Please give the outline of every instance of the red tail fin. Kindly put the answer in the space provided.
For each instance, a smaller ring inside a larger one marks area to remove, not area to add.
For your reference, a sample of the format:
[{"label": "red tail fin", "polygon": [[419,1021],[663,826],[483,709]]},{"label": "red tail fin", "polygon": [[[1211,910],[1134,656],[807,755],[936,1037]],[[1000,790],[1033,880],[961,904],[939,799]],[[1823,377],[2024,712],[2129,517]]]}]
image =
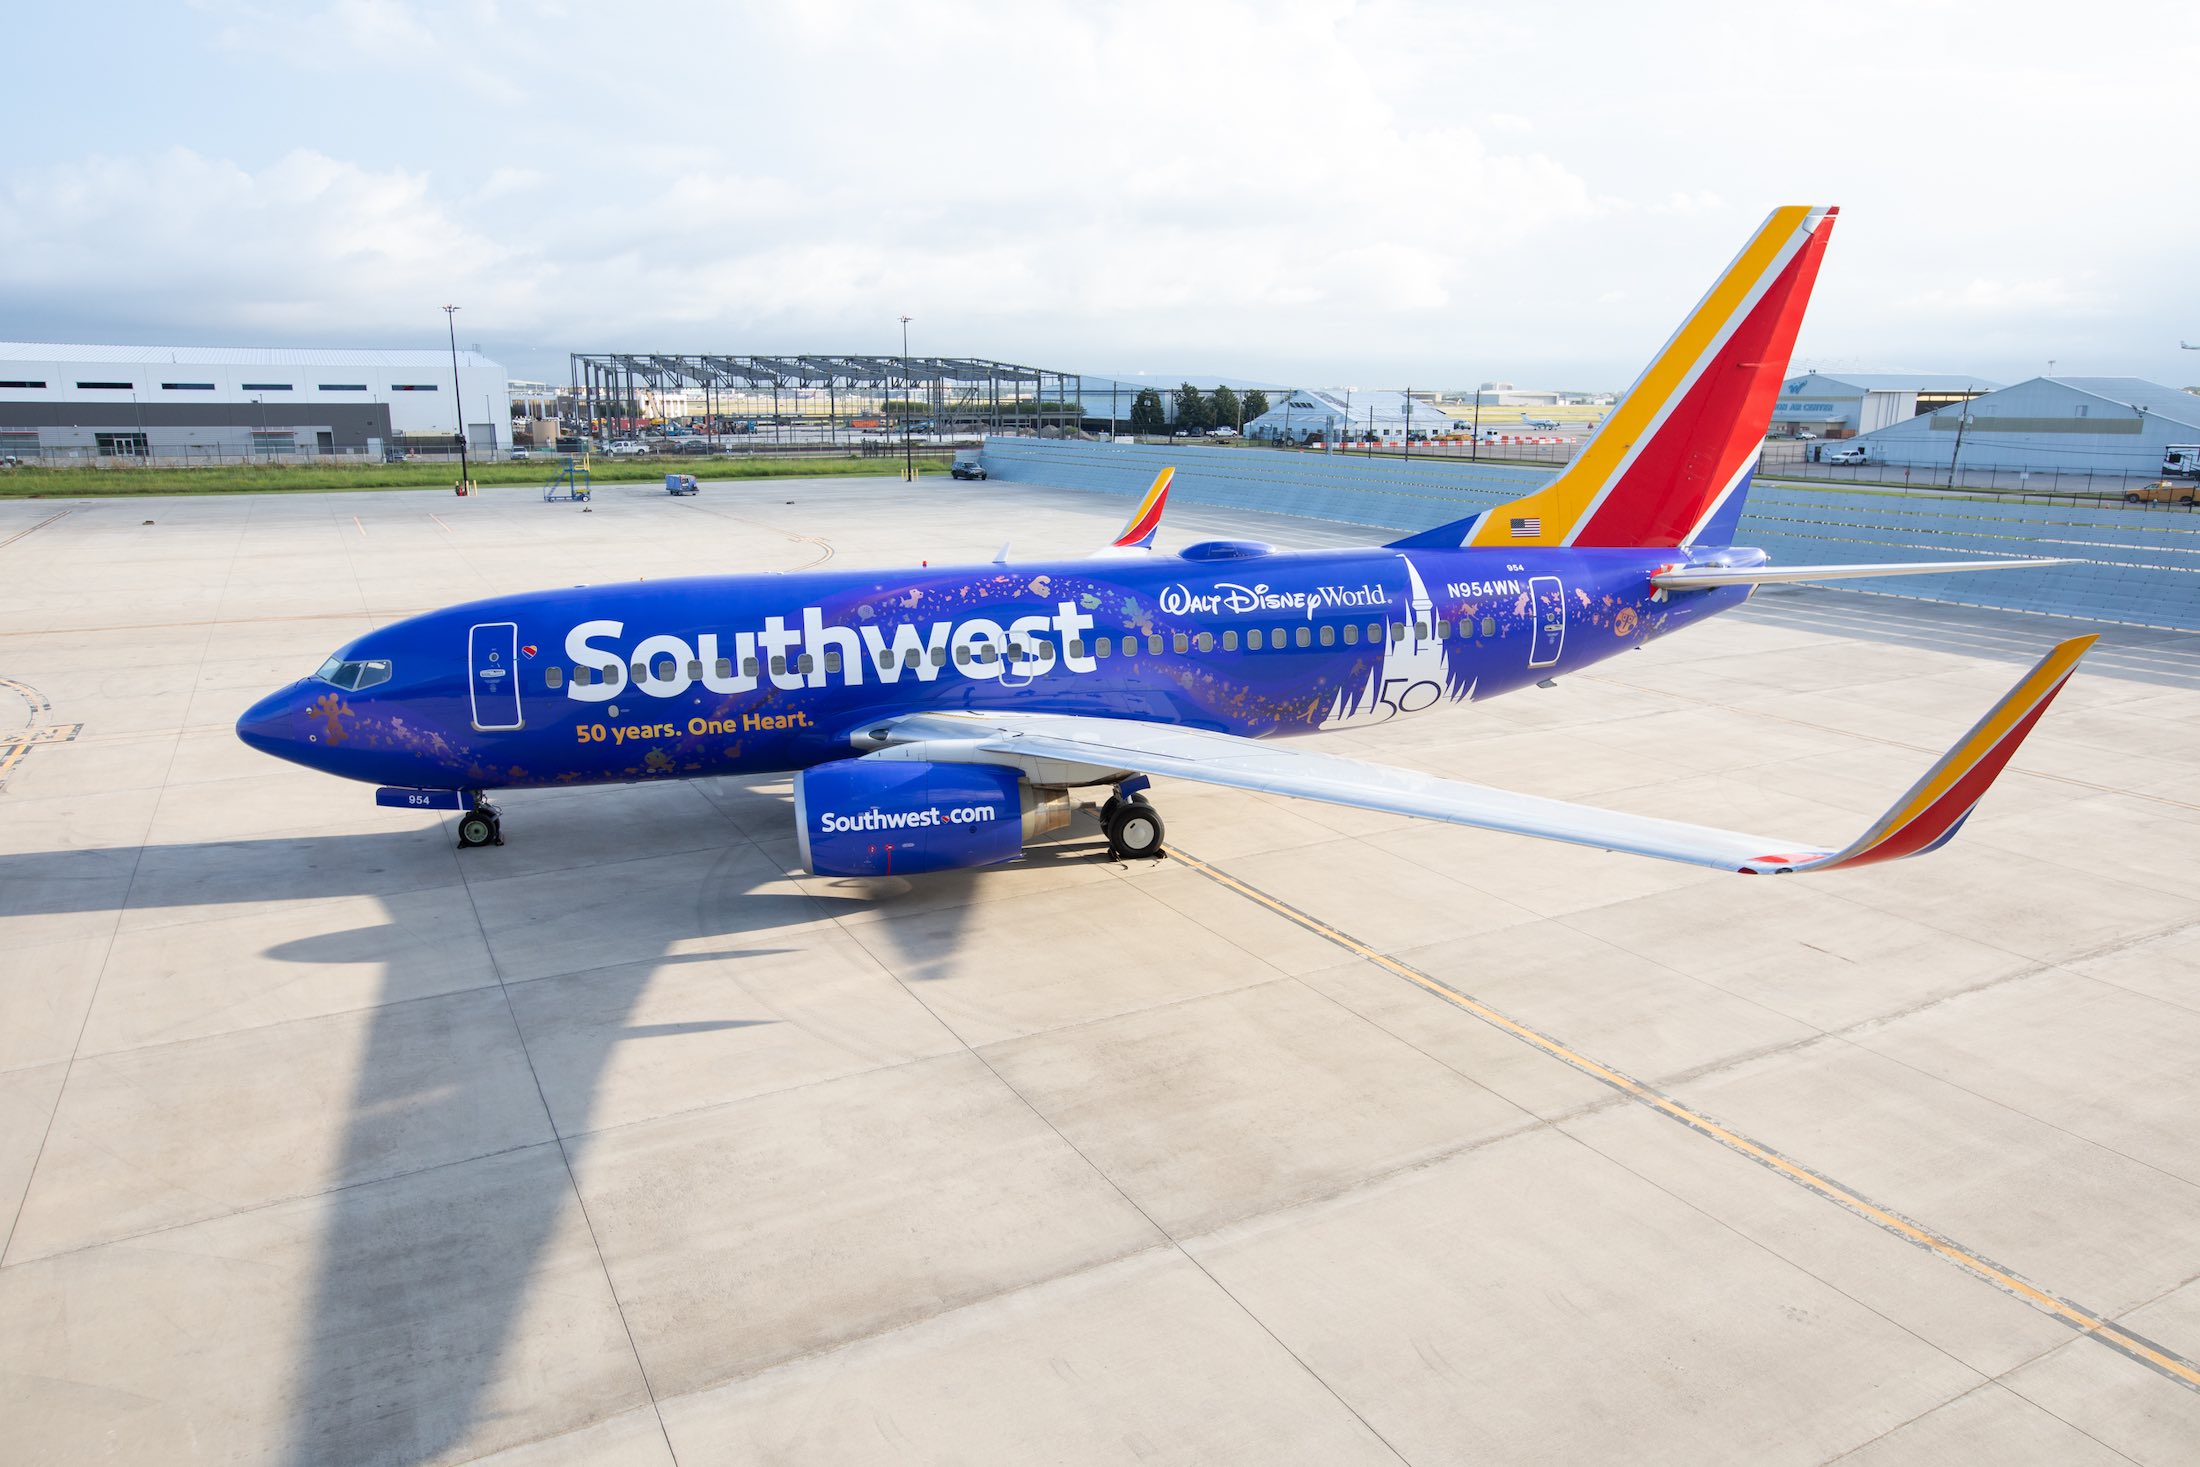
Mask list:
[{"label": "red tail fin", "polygon": [[1484,545],[1675,546],[1747,488],[1837,210],[1788,205],[1774,211],[1560,477],[1538,493],[1490,511],[1466,543]]}]

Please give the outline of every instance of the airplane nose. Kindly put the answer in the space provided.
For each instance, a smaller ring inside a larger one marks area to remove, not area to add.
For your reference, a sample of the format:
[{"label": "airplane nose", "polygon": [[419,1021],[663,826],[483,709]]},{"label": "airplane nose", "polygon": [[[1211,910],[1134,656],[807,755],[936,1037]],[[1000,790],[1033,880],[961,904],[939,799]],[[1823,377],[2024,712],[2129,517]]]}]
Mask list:
[{"label": "airplane nose", "polygon": [[262,752],[282,757],[295,758],[298,741],[299,684],[294,683],[257,701],[241,715],[236,725],[237,736],[249,746]]}]

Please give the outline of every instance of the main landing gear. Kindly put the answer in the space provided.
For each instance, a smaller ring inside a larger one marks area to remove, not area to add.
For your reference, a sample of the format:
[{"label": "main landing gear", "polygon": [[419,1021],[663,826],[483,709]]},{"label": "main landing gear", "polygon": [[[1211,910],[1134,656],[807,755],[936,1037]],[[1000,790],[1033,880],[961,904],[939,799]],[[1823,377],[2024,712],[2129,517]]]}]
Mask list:
[{"label": "main landing gear", "polygon": [[501,828],[501,812],[485,800],[477,798],[473,806],[462,815],[458,823],[459,847],[463,849],[502,845]]},{"label": "main landing gear", "polygon": [[1113,796],[1102,805],[1098,813],[1112,855],[1121,860],[1148,860],[1162,857],[1165,829],[1163,821],[1142,790]]}]

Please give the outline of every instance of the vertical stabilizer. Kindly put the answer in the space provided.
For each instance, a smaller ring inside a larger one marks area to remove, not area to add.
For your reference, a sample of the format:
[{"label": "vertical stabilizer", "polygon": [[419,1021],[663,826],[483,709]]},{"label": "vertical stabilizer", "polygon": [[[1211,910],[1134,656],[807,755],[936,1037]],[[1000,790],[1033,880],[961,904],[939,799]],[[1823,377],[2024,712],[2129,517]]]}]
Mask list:
[{"label": "vertical stabilizer", "polygon": [[1487,512],[1465,542],[1474,545],[1668,546],[1727,543],[1751,478],[1837,210],[1805,206],[1776,208],[1564,472],[1542,491]]}]

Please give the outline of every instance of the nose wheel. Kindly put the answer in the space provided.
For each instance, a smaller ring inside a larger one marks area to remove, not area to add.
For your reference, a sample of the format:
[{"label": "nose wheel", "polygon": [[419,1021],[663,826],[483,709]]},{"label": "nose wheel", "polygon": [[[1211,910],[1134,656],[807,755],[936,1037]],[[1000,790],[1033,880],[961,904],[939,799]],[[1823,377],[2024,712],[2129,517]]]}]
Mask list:
[{"label": "nose wheel", "polygon": [[1100,818],[1112,855],[1121,860],[1149,860],[1161,857],[1165,831],[1164,823],[1145,795],[1141,792],[1126,797],[1111,797],[1101,809]]},{"label": "nose wheel", "polygon": [[502,844],[500,812],[492,805],[483,802],[474,806],[462,815],[458,825],[459,847],[464,850]]}]

